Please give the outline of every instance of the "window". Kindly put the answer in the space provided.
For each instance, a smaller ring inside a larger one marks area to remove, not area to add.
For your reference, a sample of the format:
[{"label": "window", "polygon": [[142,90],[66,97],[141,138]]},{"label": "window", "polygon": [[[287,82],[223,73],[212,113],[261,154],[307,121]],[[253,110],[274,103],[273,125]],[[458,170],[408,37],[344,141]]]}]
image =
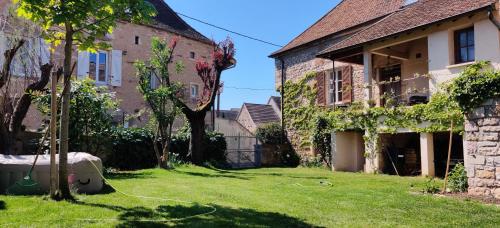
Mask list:
[{"label": "window", "polygon": [[156,76],[152,73],[151,72],[150,81],[150,88],[153,89],[157,89],[159,86],[159,82]]},{"label": "window", "polygon": [[194,52],[190,52],[190,57],[191,59],[195,59],[196,57],[196,53]]},{"label": "window", "polygon": [[336,71],[336,75],[334,72],[330,72],[329,79],[329,104],[333,105],[334,104],[342,102],[342,90],[343,92],[342,85],[342,71]]},{"label": "window", "polygon": [[108,69],[107,64],[108,66],[107,61],[108,57],[106,52],[100,52],[96,53],[90,53],[89,58],[89,77],[94,80],[98,83],[107,83],[107,71]]},{"label": "window", "polygon": [[465,29],[456,31],[455,30],[455,35],[454,39],[455,45],[455,64],[463,63],[467,62],[471,62],[475,60],[475,56],[474,35],[474,29],[473,27]]},{"label": "window", "polygon": [[139,45],[140,43],[140,37],[139,36],[135,36],[135,45]]},{"label": "window", "polygon": [[192,84],[191,87],[191,92],[190,90],[191,98],[197,98],[198,96],[198,94],[199,86],[195,84]]}]

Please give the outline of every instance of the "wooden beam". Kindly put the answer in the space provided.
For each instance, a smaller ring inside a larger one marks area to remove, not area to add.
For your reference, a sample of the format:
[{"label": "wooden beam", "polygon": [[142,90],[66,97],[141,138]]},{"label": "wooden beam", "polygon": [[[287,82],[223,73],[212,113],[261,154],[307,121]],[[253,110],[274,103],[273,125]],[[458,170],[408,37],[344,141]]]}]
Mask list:
[{"label": "wooden beam", "polygon": [[381,49],[372,51],[372,53],[378,55],[386,57],[388,57],[388,56],[395,59],[404,60],[409,60],[409,53],[407,52],[402,52],[390,49],[384,48],[386,49]]}]

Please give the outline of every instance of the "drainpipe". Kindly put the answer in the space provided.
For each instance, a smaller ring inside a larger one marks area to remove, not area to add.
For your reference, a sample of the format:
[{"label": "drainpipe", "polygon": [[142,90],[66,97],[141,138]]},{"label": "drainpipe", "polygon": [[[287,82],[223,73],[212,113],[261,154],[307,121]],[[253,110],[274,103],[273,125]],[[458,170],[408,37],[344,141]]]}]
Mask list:
[{"label": "drainpipe", "polygon": [[283,145],[285,141],[284,138],[286,136],[285,125],[284,103],[285,87],[286,78],[285,67],[285,62],[283,59],[279,59],[281,63],[281,100],[281,125],[282,131],[281,138],[281,142]]},{"label": "drainpipe", "polygon": [[489,19],[497,28],[498,29],[500,30],[500,22],[499,22],[494,18],[493,11],[493,7],[491,7],[488,11],[488,15]]},{"label": "drainpipe", "polygon": [[[334,80],[333,85],[335,89],[336,87],[335,81],[336,73],[337,73],[335,69],[335,61],[333,57],[330,57],[331,62],[332,60],[332,64],[333,80]],[[334,111],[336,108],[336,99],[335,101],[337,94],[337,90],[336,92],[334,88],[334,95],[333,93],[334,98],[333,101],[334,101],[332,105]],[[326,94],[330,94],[330,89],[328,86],[328,93]],[[328,80],[328,85],[330,85],[330,83]],[[329,80],[330,80],[329,76],[328,79]],[[328,97],[327,98],[328,100]]]}]

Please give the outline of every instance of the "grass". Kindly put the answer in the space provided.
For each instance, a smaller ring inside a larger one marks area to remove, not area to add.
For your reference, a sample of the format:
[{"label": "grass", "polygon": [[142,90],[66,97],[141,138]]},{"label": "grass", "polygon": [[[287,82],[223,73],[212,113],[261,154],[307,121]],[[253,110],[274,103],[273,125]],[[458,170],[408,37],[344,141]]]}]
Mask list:
[{"label": "grass", "polygon": [[[226,171],[190,166],[185,166],[169,171],[158,169],[116,174],[109,177],[110,183],[120,190],[130,194],[176,199],[194,202],[194,204],[129,197],[109,189],[104,194],[94,195],[77,195],[78,202],[55,202],[42,197],[22,197],[0,196],[0,227],[51,226],[66,227],[70,226],[109,227],[113,226],[124,227],[147,226],[151,227],[174,226],[201,227],[231,227],[235,226],[256,227],[268,226],[277,227],[304,227],[317,226],[322,227],[353,226],[357,227],[432,226],[496,227],[500,222],[500,207],[489,206],[473,201],[464,201],[414,193],[422,189],[426,179],[352,173],[331,173],[326,170],[301,168],[293,169],[255,169],[235,171]],[[210,212],[212,208],[203,206],[207,204],[215,208],[217,212],[179,221],[159,222],[153,220],[182,218],[193,215]],[[151,220],[139,222],[135,220]]]}]

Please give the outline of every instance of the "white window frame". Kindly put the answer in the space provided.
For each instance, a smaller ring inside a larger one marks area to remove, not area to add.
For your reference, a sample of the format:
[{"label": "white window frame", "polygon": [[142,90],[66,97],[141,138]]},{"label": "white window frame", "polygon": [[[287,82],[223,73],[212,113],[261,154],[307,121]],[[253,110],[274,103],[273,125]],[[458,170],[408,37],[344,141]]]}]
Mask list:
[{"label": "white window frame", "polygon": [[[189,53],[189,58],[193,60],[197,59],[196,58],[196,52],[192,51],[190,52]],[[195,57],[192,57],[192,53],[194,56]]]},{"label": "white window frame", "polygon": [[[201,87],[197,84],[191,83],[190,86],[190,97],[193,99],[195,99],[199,97],[199,87]],[[193,90],[194,86],[196,89],[197,90]],[[196,91],[194,94],[193,91]]]},{"label": "white window frame", "polygon": [[[104,51],[99,51],[95,53],[89,53],[89,70],[90,68],[90,56],[93,54],[97,55],[96,56],[96,62],[95,83],[99,85],[106,85],[108,84],[109,76],[109,53]],[[104,54],[106,55],[105,70],[105,77],[104,81],[99,81],[99,62],[100,54]],[[90,76],[90,71],[89,73],[89,78]]]},{"label": "white window frame", "polygon": [[328,101],[330,105],[335,105],[342,104],[342,86],[340,85],[342,82],[342,71],[340,70],[329,71],[328,84],[328,97],[329,101]]}]

